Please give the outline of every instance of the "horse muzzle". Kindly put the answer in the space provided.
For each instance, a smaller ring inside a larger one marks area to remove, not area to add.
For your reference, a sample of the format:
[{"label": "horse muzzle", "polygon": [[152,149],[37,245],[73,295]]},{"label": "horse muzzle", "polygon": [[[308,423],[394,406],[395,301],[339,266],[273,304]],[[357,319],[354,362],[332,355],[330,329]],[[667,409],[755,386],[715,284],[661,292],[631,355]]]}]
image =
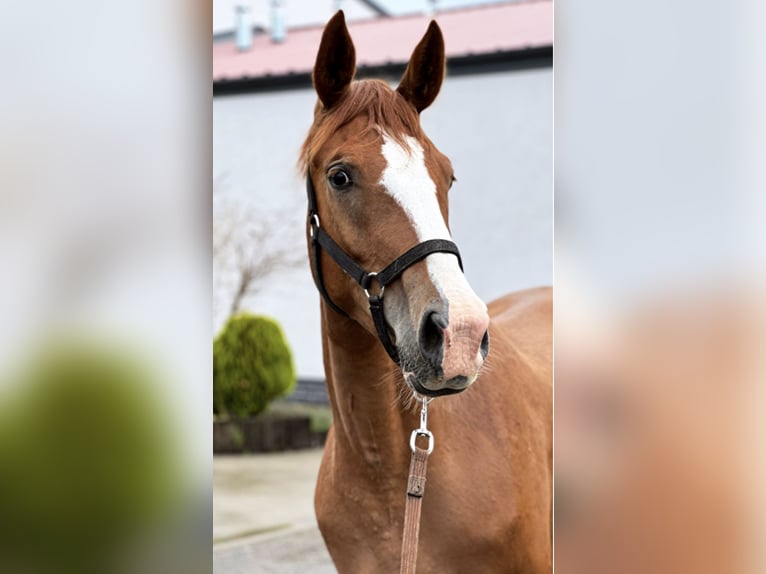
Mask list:
[{"label": "horse muzzle", "polygon": [[430,309],[425,312],[421,321],[418,333],[418,345],[420,354],[428,368],[424,370],[432,376],[417,376],[413,373],[408,373],[407,382],[417,393],[429,396],[441,396],[460,392],[468,388],[478,377],[479,372],[489,352],[489,319],[484,305],[470,300],[468,304],[454,305],[451,320],[445,309]]}]

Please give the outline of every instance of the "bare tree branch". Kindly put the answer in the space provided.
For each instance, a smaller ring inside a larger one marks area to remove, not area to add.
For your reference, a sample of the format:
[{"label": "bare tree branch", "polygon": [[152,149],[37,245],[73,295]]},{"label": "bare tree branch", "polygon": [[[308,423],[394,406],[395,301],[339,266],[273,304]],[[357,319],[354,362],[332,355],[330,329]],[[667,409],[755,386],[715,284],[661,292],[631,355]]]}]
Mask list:
[{"label": "bare tree branch", "polygon": [[226,291],[230,293],[229,313],[233,314],[241,310],[243,301],[259,291],[271,277],[305,265],[305,252],[302,246],[301,220],[296,209],[268,210],[259,209],[252,200],[232,194],[214,193],[214,234],[213,241],[215,292]]}]

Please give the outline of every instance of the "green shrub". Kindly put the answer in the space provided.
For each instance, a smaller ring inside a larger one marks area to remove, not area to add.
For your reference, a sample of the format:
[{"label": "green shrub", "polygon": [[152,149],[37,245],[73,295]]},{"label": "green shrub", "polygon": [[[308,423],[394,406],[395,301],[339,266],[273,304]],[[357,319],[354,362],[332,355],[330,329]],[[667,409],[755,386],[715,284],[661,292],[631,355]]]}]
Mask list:
[{"label": "green shrub", "polygon": [[213,346],[214,378],[214,413],[238,416],[249,416],[257,414],[265,409],[269,402],[292,391],[295,385],[296,377],[291,352],[281,328],[277,322],[269,318],[243,313],[231,317],[215,340]]}]

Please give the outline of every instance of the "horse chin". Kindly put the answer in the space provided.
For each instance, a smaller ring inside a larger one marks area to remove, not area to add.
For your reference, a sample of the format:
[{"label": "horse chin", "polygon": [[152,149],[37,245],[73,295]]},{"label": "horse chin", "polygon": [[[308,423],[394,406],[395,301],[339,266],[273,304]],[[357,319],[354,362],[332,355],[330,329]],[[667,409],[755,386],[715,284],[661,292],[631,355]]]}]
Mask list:
[{"label": "horse chin", "polygon": [[470,387],[472,383],[467,377],[462,376],[456,377],[445,382],[438,380],[433,383],[429,383],[422,380],[411,372],[404,378],[411,389],[420,395],[431,397],[437,397],[460,393]]}]

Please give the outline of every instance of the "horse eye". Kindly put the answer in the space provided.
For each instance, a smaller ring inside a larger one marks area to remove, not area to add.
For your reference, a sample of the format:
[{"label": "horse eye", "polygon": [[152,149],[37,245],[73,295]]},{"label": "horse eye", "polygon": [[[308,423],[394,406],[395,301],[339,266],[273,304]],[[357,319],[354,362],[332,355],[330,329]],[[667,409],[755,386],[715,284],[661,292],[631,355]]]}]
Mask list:
[{"label": "horse eye", "polygon": [[336,189],[341,190],[347,188],[351,184],[351,180],[347,172],[341,169],[338,169],[329,174],[329,180],[332,186]]}]

